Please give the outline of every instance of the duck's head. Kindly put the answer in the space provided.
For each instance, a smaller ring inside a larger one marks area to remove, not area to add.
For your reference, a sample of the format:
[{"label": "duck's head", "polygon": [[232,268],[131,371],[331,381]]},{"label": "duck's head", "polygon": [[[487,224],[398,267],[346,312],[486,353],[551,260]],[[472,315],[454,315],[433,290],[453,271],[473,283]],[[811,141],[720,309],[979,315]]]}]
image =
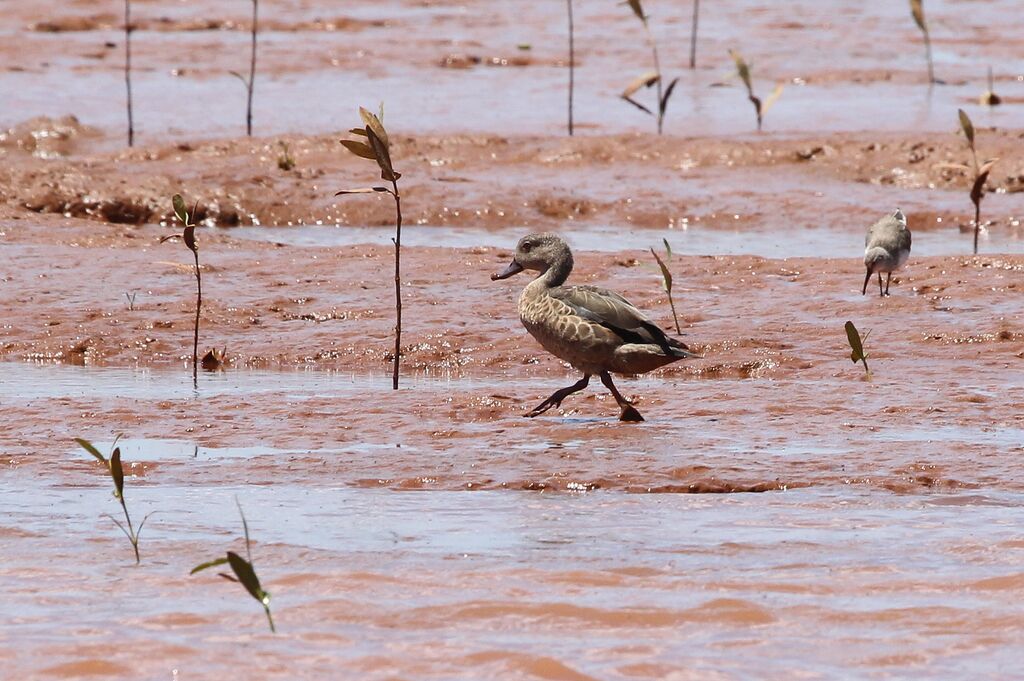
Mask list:
[{"label": "duck's head", "polygon": [[550,233],[535,233],[522,237],[518,243],[514,258],[504,271],[492,275],[491,280],[499,280],[506,279],[524,270],[532,270],[544,273],[556,265],[559,269],[572,268],[572,255],[568,245],[560,236]]}]

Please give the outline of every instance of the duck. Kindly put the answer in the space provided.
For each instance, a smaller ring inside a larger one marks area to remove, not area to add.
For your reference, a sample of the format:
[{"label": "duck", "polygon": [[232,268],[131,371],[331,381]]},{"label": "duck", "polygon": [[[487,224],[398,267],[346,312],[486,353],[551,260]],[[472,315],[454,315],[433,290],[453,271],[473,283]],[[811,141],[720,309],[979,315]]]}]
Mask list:
[{"label": "duck", "polygon": [[504,280],[526,270],[540,273],[523,289],[518,301],[518,311],[522,324],[544,349],[583,374],[577,383],[557,391],[524,416],[535,417],[560,406],[566,397],[588,387],[591,376],[597,375],[611,393],[620,409],[620,421],[643,422],[643,416],[616,388],[611,374],[639,375],[684,359],[698,357],[685,343],[670,336],[623,296],[610,290],[590,285],[565,286],[573,268],[573,255],[564,238],[552,233],[532,233],[519,239],[512,262],[501,272],[490,275],[493,281]]},{"label": "duck", "polygon": [[[865,250],[864,263],[866,267],[866,275],[861,295],[866,295],[866,289],[872,275],[877,273],[880,296],[888,296],[892,273],[902,267],[909,258],[912,240],[911,232],[907,227],[907,218],[898,207],[893,213],[879,220],[868,229],[865,239]],[[888,273],[883,293],[881,273]]]}]

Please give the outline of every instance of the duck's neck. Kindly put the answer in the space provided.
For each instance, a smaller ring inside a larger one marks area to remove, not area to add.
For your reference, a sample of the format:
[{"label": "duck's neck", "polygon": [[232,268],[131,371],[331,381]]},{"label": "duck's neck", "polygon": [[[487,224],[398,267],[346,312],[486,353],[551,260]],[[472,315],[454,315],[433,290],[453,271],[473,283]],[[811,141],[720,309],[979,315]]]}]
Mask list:
[{"label": "duck's neck", "polygon": [[551,288],[560,286],[566,282],[573,268],[573,259],[571,253],[567,251],[562,254],[553,262],[548,269],[537,278],[537,281],[546,288]]}]

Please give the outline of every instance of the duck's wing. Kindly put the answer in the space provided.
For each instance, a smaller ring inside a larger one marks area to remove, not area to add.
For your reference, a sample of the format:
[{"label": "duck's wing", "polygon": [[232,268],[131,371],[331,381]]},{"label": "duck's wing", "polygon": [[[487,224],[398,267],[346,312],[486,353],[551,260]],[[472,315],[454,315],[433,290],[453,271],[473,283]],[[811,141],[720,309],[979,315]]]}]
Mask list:
[{"label": "duck's wing", "polygon": [[554,287],[548,291],[549,295],[567,305],[581,318],[604,327],[618,335],[625,343],[651,344],[659,346],[666,354],[688,356],[686,344],[669,336],[626,299],[613,291],[593,286]]}]

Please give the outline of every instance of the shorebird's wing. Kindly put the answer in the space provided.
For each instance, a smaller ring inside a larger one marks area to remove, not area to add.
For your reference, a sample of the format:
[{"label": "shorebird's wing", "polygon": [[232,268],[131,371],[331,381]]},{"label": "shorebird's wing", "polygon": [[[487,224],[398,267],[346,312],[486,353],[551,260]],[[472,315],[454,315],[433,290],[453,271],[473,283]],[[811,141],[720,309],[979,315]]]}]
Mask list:
[{"label": "shorebird's wing", "polygon": [[627,343],[650,344],[659,346],[668,354],[676,354],[673,349],[684,350],[688,347],[681,342],[666,335],[664,331],[654,324],[639,310],[617,293],[594,286],[574,286],[570,287],[556,287],[549,290],[549,295],[567,305],[579,316],[587,321],[601,325],[617,334]]}]

